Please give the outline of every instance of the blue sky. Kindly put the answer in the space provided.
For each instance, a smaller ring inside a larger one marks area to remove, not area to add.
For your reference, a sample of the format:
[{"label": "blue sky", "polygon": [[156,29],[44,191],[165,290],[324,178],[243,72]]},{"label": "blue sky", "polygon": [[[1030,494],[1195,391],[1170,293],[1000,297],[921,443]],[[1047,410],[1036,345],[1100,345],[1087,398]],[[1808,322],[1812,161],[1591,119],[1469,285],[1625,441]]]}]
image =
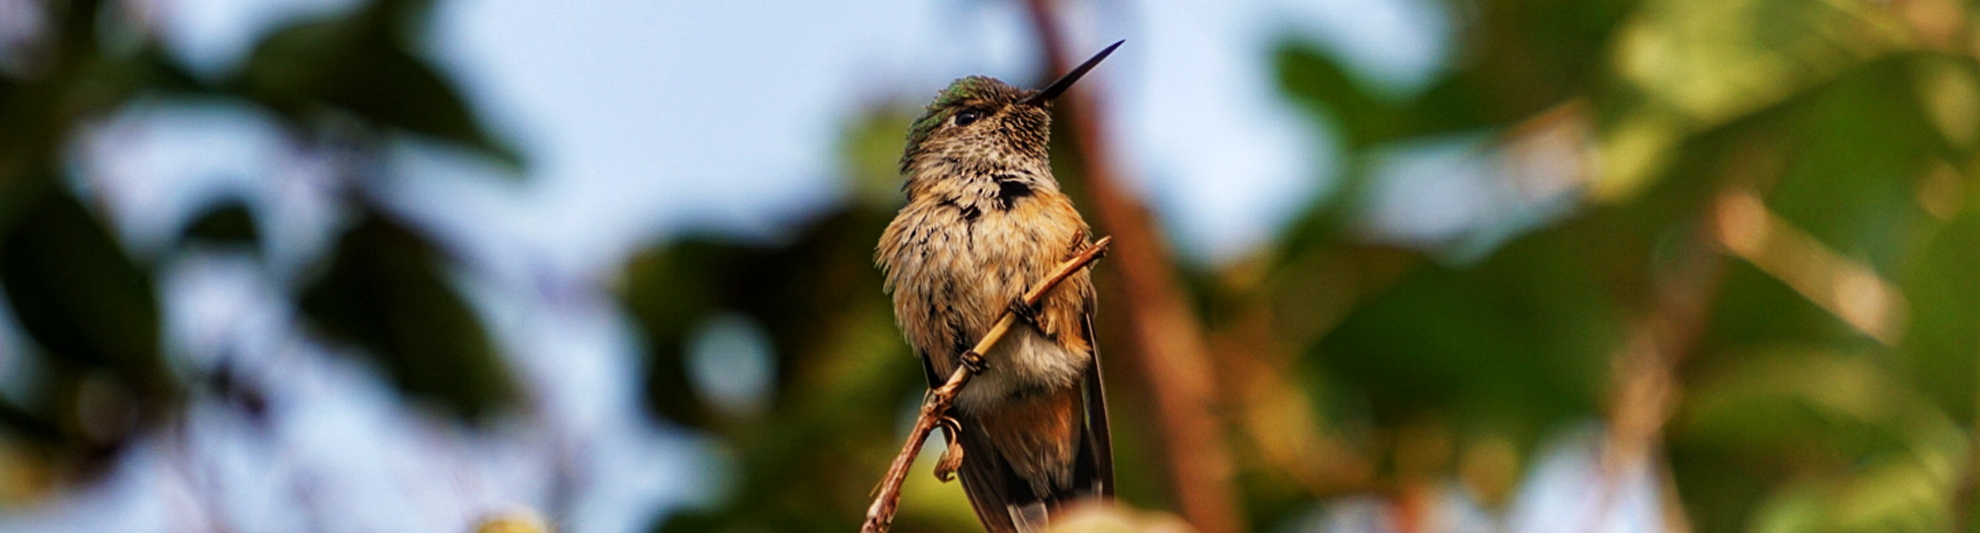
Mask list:
[{"label": "blue sky", "polygon": [[[877,102],[897,99],[919,104],[950,79],[980,72],[1024,84],[1037,67],[1032,36],[1015,2],[882,0],[870,2],[655,2],[490,0],[444,3],[435,23],[432,47],[436,57],[463,81],[473,100],[531,156],[531,182],[509,206],[531,236],[556,250],[557,260],[583,270],[609,268],[631,242],[706,226],[749,232],[773,231],[797,215],[827,204],[843,194],[836,141],[857,112]],[[1338,53],[1381,86],[1402,94],[1419,88],[1443,66],[1452,24],[1433,0],[1331,0],[1316,2],[1158,2],[1070,2],[1069,30],[1083,51],[1120,38],[1130,42],[1085,88],[1104,93],[1130,184],[1157,208],[1185,250],[1200,259],[1233,259],[1265,239],[1328,183],[1335,157],[1319,129],[1276,95],[1268,50],[1285,37],[1307,38]]]}]

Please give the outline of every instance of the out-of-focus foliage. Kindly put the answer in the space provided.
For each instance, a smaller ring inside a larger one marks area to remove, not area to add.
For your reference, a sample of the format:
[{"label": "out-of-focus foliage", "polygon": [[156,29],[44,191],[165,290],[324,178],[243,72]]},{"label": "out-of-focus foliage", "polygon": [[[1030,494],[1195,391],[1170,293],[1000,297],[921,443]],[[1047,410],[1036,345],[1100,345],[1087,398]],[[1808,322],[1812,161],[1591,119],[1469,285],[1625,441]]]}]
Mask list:
[{"label": "out-of-focus foliage", "polygon": [[478,319],[443,279],[434,246],[408,228],[390,221],[377,213],[362,218],[341,238],[330,266],[316,282],[302,289],[299,303],[303,312],[336,339],[362,346],[381,361],[403,391],[439,400],[462,416],[482,415],[513,395],[513,386]]},{"label": "out-of-focus foliage", "polygon": [[[53,405],[72,405],[70,412],[32,412],[26,406],[9,408],[10,418],[24,433],[50,439],[54,445],[85,454],[101,453],[115,447],[129,432],[132,414],[154,419],[176,401],[180,386],[167,371],[159,350],[157,298],[144,272],[120,248],[115,239],[71,196],[50,192],[28,202],[0,245],[0,282],[5,284],[9,305],[20,325],[45,351],[52,369],[49,390]],[[90,409],[92,399],[110,403]]]},{"label": "out-of-focus foliage", "polygon": [[[1972,269],[1980,249],[1973,221],[1976,52],[1967,4],[1952,2],[1848,2],[1647,0],[1640,2],[1459,2],[1479,15],[1447,80],[1400,104],[1368,92],[1324,53],[1293,41],[1279,53],[1282,86],[1349,139],[1348,191],[1317,204],[1309,221],[1281,244],[1273,272],[1251,290],[1282,312],[1275,328],[1307,373],[1303,385],[1336,427],[1369,427],[1358,452],[1377,469],[1376,486],[1412,484],[1413,468],[1470,480],[1462,458],[1412,467],[1397,435],[1427,421],[1452,428],[1458,451],[1511,434],[1521,444],[1577,420],[1647,409],[1619,393],[1644,374],[1623,370],[1638,338],[1676,378],[1671,418],[1649,460],[1669,466],[1685,515],[1697,531],[1937,531],[1967,527],[1973,502],[1971,452],[1980,348]],[[1492,151],[1509,189],[1567,174],[1576,208],[1474,261],[1432,249],[1391,276],[1341,276],[1395,264],[1355,243],[1371,180],[1366,155],[1388,143],[1480,130],[1502,136]],[[1566,116],[1593,132],[1551,168],[1522,165],[1522,144]],[[1337,301],[1315,305],[1300,286],[1331,284]],[[1336,314],[1284,311],[1300,306],[1344,309]],[[1702,300],[1694,313],[1681,302],[1688,296]]]},{"label": "out-of-focus foliage", "polygon": [[34,386],[0,401],[0,437],[13,457],[38,457],[56,481],[73,481],[95,471],[139,431],[173,421],[187,393],[240,397],[230,375],[193,375],[167,362],[160,340],[160,307],[153,259],[199,244],[259,244],[251,205],[237,200],[217,202],[185,228],[185,237],[150,258],[132,257],[130,246],[109,230],[101,204],[70,180],[66,146],[93,121],[157,96],[217,100],[268,109],[285,118],[298,146],[336,158],[338,195],[357,216],[328,255],[299,281],[292,295],[303,316],[329,339],[374,359],[409,396],[472,419],[511,399],[513,386],[481,323],[447,279],[452,261],[423,235],[392,217],[370,184],[392,178],[375,165],[389,136],[412,134],[456,141],[502,161],[517,157],[487,134],[449,81],[406,46],[424,18],[424,2],[378,1],[329,19],[304,21],[266,37],[237,75],[217,80],[197,79],[160,49],[122,3],[77,0],[28,3],[49,22],[34,39],[9,48],[12,68],[0,69],[0,288],[37,361]]},{"label": "out-of-focus foliage", "polygon": [[[1421,515],[1420,495],[1454,479],[1489,506],[1506,507],[1544,439],[1590,420],[1608,419],[1606,452],[1636,457],[1669,481],[1672,512],[1696,531],[1974,531],[1980,398],[1980,40],[1973,3],[1954,0],[1447,0],[1461,27],[1449,69],[1420,91],[1388,94],[1303,34],[1286,34],[1269,58],[1284,96],[1337,138],[1345,155],[1334,186],[1253,259],[1189,275],[1207,329],[1248,522],[1265,531],[1301,526],[1317,503],[1346,494],[1380,494]],[[170,421],[186,394],[234,395],[226,375],[186,375],[161,353],[156,257],[139,256],[110,229],[100,205],[68,179],[66,144],[92,121],[157,95],[236,102],[279,115],[298,146],[337,158],[337,193],[351,217],[332,247],[291,286],[294,305],[323,338],[369,358],[410,398],[474,420],[517,402],[519,393],[478,318],[450,280],[458,261],[378,199],[384,141],[406,135],[453,143],[495,160],[521,164],[415,45],[429,6],[416,0],[383,0],[271,32],[239,69],[217,80],[191,76],[108,2],[41,1],[47,32],[0,69],[0,288],[42,371],[34,390],[0,399],[0,462],[54,466],[0,489],[9,502],[57,480],[85,478],[138,432]],[[870,254],[897,201],[895,163],[914,103],[876,106],[845,133],[846,199],[781,235],[749,241],[709,236],[658,244],[624,266],[619,293],[644,346],[645,397],[655,416],[702,434],[732,467],[696,505],[654,526],[660,531],[844,531],[856,524],[922,389],[922,370],[899,339]],[[1376,238],[1391,162],[1422,142],[1487,137],[1467,165],[1505,194],[1470,236],[1406,245]],[[1149,393],[1102,317],[1123,499],[1146,509],[1168,505]],[[897,531],[949,531],[976,527],[958,486],[932,483],[924,470],[910,479]],[[266,237],[247,203],[219,202],[157,256],[200,243],[254,244]],[[738,342],[757,351],[761,400],[738,402],[716,386]],[[1070,153],[1057,153],[1069,191],[1084,191]],[[1166,517],[1101,517],[1162,525]]]},{"label": "out-of-focus foliage", "polygon": [[410,51],[412,39],[428,8],[425,0],[377,0],[366,8],[347,15],[299,23],[267,37],[257,47],[230,88],[296,121],[310,121],[327,111],[355,114],[374,124],[458,142],[515,163],[520,157],[488,134],[455,88],[436,69]]},{"label": "out-of-focus foliage", "polygon": [[[1412,494],[1453,478],[1489,504],[1503,506],[1542,440],[1587,420],[1610,418],[1607,450],[1633,450],[1626,417],[1650,417],[1644,460],[1673,481],[1669,504],[1697,531],[1948,530],[1970,521],[1980,332],[1980,229],[1974,211],[1980,80],[1970,5],[1949,0],[1897,2],[1762,0],[1453,1],[1448,6],[1465,21],[1450,69],[1418,93],[1387,94],[1300,34],[1288,34],[1273,56],[1283,93],[1336,135],[1346,153],[1335,192],[1321,198],[1260,257],[1192,280],[1211,332],[1250,523],[1266,531],[1304,522],[1315,501],[1346,493]],[[660,361],[653,396],[660,413],[724,436],[744,473],[730,495],[666,530],[835,529],[853,523],[859,497],[822,509],[789,493],[864,494],[883,469],[894,433],[811,438],[802,445],[763,446],[763,435],[814,425],[799,414],[829,404],[840,429],[888,427],[886,421],[794,393],[848,378],[826,371],[873,355],[821,351],[818,332],[888,332],[875,278],[832,273],[845,265],[815,260],[862,262],[885,210],[859,204],[776,246],[724,248],[693,242],[668,246],[634,268],[628,293]],[[1477,233],[1512,236],[1501,242],[1401,246],[1370,237],[1386,158],[1419,141],[1487,135],[1472,164],[1513,198],[1513,216],[1483,222]],[[742,424],[712,415],[677,366],[676,345],[710,309],[741,313],[763,323],[779,361],[775,408]],[[1116,436],[1128,502],[1162,507],[1144,386],[1129,369],[1113,371]],[[848,142],[859,190],[890,177],[903,119],[881,111]],[[901,408],[903,388],[861,395],[866,409]],[[1669,377],[1669,394],[1645,397],[1626,394],[1657,376]],[[918,381],[908,362],[889,362],[894,380]],[[910,503],[900,529],[927,527]],[[843,230],[850,217],[873,223],[865,232]],[[788,325],[793,308],[818,313]]]}]

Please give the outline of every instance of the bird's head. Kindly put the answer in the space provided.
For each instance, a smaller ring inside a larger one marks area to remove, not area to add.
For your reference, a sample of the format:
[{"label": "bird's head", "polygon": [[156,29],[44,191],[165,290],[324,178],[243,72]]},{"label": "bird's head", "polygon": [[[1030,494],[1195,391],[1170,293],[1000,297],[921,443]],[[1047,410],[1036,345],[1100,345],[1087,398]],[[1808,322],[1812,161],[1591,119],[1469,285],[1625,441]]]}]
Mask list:
[{"label": "bird's head", "polygon": [[903,172],[908,172],[918,159],[931,158],[974,162],[1007,158],[1025,158],[1044,159],[1050,128],[1049,105],[1122,43],[1116,42],[1047,87],[1039,90],[1020,89],[991,77],[971,76],[956,80],[942,91],[911,126],[902,163]]}]

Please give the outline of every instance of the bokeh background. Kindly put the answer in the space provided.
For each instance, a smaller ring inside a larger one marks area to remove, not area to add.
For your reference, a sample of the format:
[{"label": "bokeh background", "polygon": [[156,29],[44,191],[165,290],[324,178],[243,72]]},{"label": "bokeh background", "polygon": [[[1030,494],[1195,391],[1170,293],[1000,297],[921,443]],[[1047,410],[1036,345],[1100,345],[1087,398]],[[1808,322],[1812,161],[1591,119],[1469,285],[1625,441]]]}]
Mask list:
[{"label": "bokeh background", "polygon": [[[1399,532],[1652,532],[1979,531],[1980,444],[1980,38],[1968,0],[884,0],[845,2],[577,0],[0,0],[0,532],[847,531],[856,526],[921,397],[922,375],[896,331],[870,253],[899,199],[896,165],[907,123],[948,80],[975,73],[1035,85],[1117,38],[1129,42],[1057,109],[1056,172],[1115,250],[1097,268],[1122,509],[1083,518],[1078,530]],[[959,486],[934,482],[923,459],[906,486],[898,532],[976,529]]]}]

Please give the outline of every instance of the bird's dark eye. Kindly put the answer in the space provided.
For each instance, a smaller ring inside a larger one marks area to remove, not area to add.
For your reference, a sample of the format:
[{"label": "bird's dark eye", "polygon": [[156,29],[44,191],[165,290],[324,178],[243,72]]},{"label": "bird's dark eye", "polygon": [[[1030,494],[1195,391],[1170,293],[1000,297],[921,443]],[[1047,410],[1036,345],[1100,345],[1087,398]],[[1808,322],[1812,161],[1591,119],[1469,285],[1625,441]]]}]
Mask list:
[{"label": "bird's dark eye", "polygon": [[954,118],[955,125],[960,126],[966,126],[982,118],[983,112],[977,109],[970,108],[959,111]]}]

